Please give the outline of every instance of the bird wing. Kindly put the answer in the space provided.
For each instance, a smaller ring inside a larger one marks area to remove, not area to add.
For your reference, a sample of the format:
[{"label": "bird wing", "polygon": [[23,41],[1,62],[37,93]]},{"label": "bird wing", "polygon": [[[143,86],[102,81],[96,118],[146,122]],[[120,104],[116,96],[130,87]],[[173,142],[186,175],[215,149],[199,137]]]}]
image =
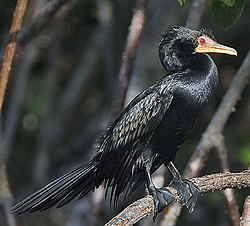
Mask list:
[{"label": "bird wing", "polygon": [[[142,150],[144,146],[146,146],[168,109],[172,101],[173,96],[169,88],[154,85],[150,87],[142,93],[137,96],[124,110],[120,116],[106,132],[100,145],[99,150],[101,157],[98,167],[95,182],[96,186],[99,186],[104,180],[107,187],[113,183],[117,185],[122,183],[120,179],[127,175],[128,175],[126,181],[120,190],[121,192],[129,179],[130,172],[136,157],[136,155],[140,154],[138,149]],[[133,157],[131,153],[136,153]]]},{"label": "bird wing", "polygon": [[122,115],[117,121],[113,127],[112,131],[110,135],[111,139],[111,148],[104,151],[111,151],[115,149],[120,149],[129,146],[139,139],[142,141],[147,137],[151,136],[160,123],[172,101],[174,95],[167,93],[154,92],[146,95],[134,104],[126,109]]}]

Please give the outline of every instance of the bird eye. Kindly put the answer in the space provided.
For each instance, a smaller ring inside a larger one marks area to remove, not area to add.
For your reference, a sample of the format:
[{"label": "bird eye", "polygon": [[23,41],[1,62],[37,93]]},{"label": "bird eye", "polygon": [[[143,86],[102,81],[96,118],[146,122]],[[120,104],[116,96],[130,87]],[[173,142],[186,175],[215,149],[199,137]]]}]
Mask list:
[{"label": "bird eye", "polygon": [[200,44],[204,44],[205,43],[205,39],[204,38],[200,38],[199,41]]}]

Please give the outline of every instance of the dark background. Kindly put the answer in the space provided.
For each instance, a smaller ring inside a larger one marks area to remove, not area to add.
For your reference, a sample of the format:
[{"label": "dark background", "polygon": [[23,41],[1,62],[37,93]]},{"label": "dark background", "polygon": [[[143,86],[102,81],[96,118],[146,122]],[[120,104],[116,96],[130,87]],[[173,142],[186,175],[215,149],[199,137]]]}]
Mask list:
[{"label": "dark background", "polygon": [[[3,140],[9,180],[15,203],[53,179],[87,161],[94,153],[99,138],[112,119],[112,104],[117,83],[117,78],[122,58],[129,26],[135,4],[132,0],[102,1],[75,1],[60,8],[37,37],[18,47],[8,86],[2,117]],[[134,64],[126,100],[126,104],[138,93],[157,80],[165,74],[158,57],[158,44],[161,36],[169,25],[185,25],[191,2],[187,1],[183,8],[174,0],[149,0],[147,6],[147,17]],[[181,149],[176,160],[177,167],[182,170],[224,95],[235,73],[238,69],[249,49],[250,31],[250,2],[246,1],[245,9],[238,22],[227,32],[220,30],[211,17],[210,2],[208,0],[202,19],[201,27],[211,28],[218,42],[235,48],[238,52],[238,56],[212,55],[220,71],[220,84],[215,97],[207,109],[198,125]],[[109,208],[109,201],[103,202],[102,189],[89,195],[81,201],[75,201],[60,209],[53,209],[42,213],[26,214],[17,217],[18,225],[67,225],[71,226],[86,225],[102,225],[119,211],[137,198],[144,195],[143,187],[125,201],[121,201],[117,207]],[[247,85],[236,108],[225,128],[224,133],[226,144],[229,151],[230,169],[233,173],[247,168],[250,162],[250,91]],[[212,225],[225,226],[230,224],[224,197],[221,192],[205,194],[199,200],[195,211],[191,215],[184,209],[177,225]],[[2,58],[15,5],[14,1],[0,0],[0,57]],[[47,0],[34,0],[29,2],[24,26],[31,23],[36,14],[41,11]],[[212,151],[201,175],[222,171],[216,152]],[[248,190],[235,190],[240,212]],[[140,225],[153,225],[151,218]]]}]

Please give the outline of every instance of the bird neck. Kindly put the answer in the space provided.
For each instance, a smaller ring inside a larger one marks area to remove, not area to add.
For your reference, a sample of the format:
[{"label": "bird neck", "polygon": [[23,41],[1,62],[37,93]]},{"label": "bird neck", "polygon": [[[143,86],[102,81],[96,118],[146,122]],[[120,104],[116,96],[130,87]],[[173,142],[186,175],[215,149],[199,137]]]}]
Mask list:
[{"label": "bird neck", "polygon": [[[174,80],[175,87],[172,89],[176,89],[180,93],[184,93],[183,96],[193,97],[195,101],[193,101],[202,104],[199,106],[203,106],[207,104],[213,95],[218,83],[219,78],[218,73],[217,66],[209,55],[203,54],[197,54],[191,63],[191,65],[184,71],[175,73]],[[189,95],[186,95],[187,91]]]},{"label": "bird neck", "polygon": [[194,56],[188,60],[189,64],[189,66],[185,69],[189,69],[188,68],[193,71],[197,73],[197,72],[205,74],[208,73],[209,75],[210,71],[216,70],[217,72],[217,68],[214,62],[210,56],[206,54],[194,54]]},{"label": "bird neck", "polygon": [[165,49],[164,53],[160,51],[160,59],[162,64],[166,71],[170,73],[181,72],[188,70],[186,69],[195,70],[205,70],[209,68],[214,63],[210,57],[206,54],[185,54],[179,53],[175,51],[166,51]]}]

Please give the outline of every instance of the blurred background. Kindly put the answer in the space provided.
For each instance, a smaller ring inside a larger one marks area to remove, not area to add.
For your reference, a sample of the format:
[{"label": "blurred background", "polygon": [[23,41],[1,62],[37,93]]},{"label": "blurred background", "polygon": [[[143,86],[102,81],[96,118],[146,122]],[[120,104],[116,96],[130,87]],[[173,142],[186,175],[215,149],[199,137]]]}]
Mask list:
[{"label": "blurred background", "polygon": [[[48,16],[43,18],[47,24],[33,39],[26,38],[33,33],[22,33],[10,77],[2,115],[2,135],[9,182],[16,203],[55,178],[89,160],[96,151],[95,147],[104,130],[112,121],[112,104],[116,97],[114,94],[117,87],[117,79],[122,59],[135,2],[131,0],[77,0],[65,2],[56,12],[53,17]],[[158,44],[161,36],[169,25],[185,25],[192,1],[187,1],[183,7],[173,0],[148,0],[147,5],[145,26],[139,43],[126,98],[126,104],[137,94],[166,74],[160,63],[158,55]],[[239,52],[237,57],[213,55],[220,72],[220,83],[215,97],[203,115],[201,120],[177,156],[176,165],[182,171],[227,89],[234,75],[241,64],[249,49],[250,31],[250,1],[247,0],[242,15],[236,24],[226,32],[220,29],[211,16],[211,2],[207,0],[200,27],[211,28],[219,43],[235,48]],[[81,226],[102,225],[130,203],[146,193],[142,187],[125,201],[120,201],[118,206],[109,208],[109,201],[103,202],[102,188],[79,201],[74,201],[60,209],[52,209],[41,213],[25,214],[17,216],[18,225]],[[224,130],[226,144],[229,151],[230,171],[234,172],[246,169],[250,162],[250,89],[247,85],[236,108]],[[199,200],[195,211],[191,215],[184,209],[177,225],[214,225],[223,226],[230,225],[226,203],[221,192],[205,194]],[[0,0],[0,57],[2,58],[16,1]],[[34,0],[29,2],[23,26],[30,24],[42,10],[48,0]],[[217,154],[212,150],[201,175],[222,172]],[[241,212],[244,199],[249,191],[242,189],[235,190],[238,204]],[[145,221],[136,225],[154,225],[151,216]]]}]

